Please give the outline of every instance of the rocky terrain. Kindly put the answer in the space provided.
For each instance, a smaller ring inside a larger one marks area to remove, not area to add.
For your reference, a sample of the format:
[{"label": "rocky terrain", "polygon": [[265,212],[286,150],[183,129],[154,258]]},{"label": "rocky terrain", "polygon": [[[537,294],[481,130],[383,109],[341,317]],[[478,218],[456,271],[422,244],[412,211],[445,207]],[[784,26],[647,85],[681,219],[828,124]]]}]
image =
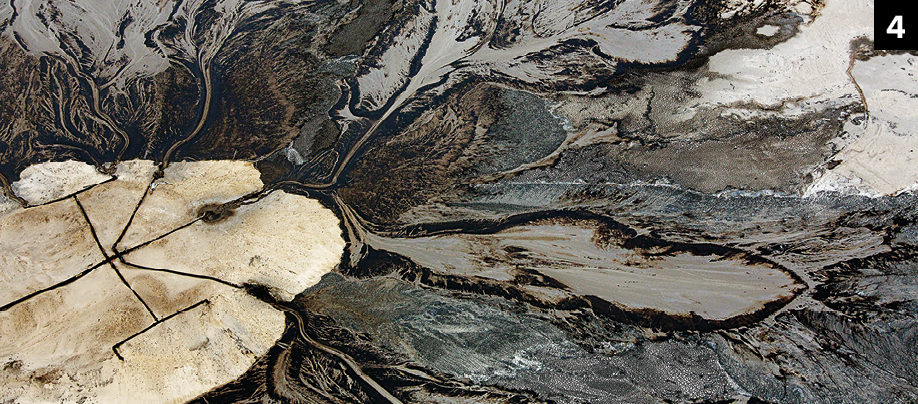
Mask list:
[{"label": "rocky terrain", "polygon": [[466,402],[471,403],[918,403],[918,197],[918,87],[915,52],[874,50],[871,0],[640,0],[594,1],[348,0],[182,1],[10,0],[0,6],[0,183],[5,196],[0,199],[0,398],[13,402],[123,402],[141,396],[157,402],[360,403]]}]

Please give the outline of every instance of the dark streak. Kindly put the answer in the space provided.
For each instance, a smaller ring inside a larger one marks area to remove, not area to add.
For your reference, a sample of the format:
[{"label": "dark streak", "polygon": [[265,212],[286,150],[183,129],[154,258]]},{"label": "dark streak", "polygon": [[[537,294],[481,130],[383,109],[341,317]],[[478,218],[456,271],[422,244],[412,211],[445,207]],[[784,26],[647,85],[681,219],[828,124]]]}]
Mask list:
[{"label": "dark streak", "polygon": [[118,343],[113,346],[112,349],[118,359],[123,361],[124,359],[118,351],[119,347],[130,340],[148,331],[154,327],[180,314],[193,309],[203,304],[210,304],[209,299],[205,299],[190,306],[180,310],[172,314],[157,321],[140,331],[132,335]]},{"label": "dark streak", "polygon": [[217,278],[204,275],[193,274],[169,269],[156,268],[135,264],[125,261],[123,257],[119,255],[118,259],[122,264],[139,269],[147,270],[157,272],[161,272],[207,280],[216,282],[235,288],[242,288],[242,286]]},{"label": "dark streak", "polygon": [[126,287],[128,287],[141,304],[145,307],[154,319],[156,322],[158,319],[154,312],[138,293],[134,289],[114,264],[111,257],[106,253],[98,237],[94,227],[87,214],[82,204],[75,194],[73,198],[80,210],[89,227],[90,231],[97,246],[108,264],[115,272]]},{"label": "dark streak", "polygon": [[[147,186],[144,193],[134,208],[129,219],[122,230],[119,236],[116,240],[112,246],[112,250],[117,252],[117,247],[125,235],[135,217],[136,214],[146,197],[149,193],[152,185],[151,181],[151,184]],[[152,181],[156,181],[155,177]]]},{"label": "dark streak", "polygon": [[106,262],[101,262],[83,271],[76,275],[49,287],[32,293],[5,305],[0,307],[0,311],[5,311],[23,302],[41,294],[54,290],[67,285],[81,278],[96,269],[106,264]]},{"label": "dark streak", "polygon": [[133,288],[113,263],[110,260],[108,263],[118,276],[124,285],[129,288],[134,295],[142,304],[147,310],[156,322],[160,320],[158,318],[153,311],[149,306],[142,298]]},{"label": "dark streak", "polygon": [[[112,176],[112,177],[102,182],[95,184],[90,185],[82,189],[67,195],[58,198],[50,201],[35,205],[30,205],[26,207],[33,207],[49,205],[58,202],[65,200],[72,197],[76,200],[76,196],[93,188],[99,185],[102,185],[113,181],[117,179],[116,177]],[[77,201],[78,206],[80,201]],[[83,209],[80,204],[80,209]],[[87,216],[87,222],[89,221]],[[84,215],[85,217],[85,210]]]}]

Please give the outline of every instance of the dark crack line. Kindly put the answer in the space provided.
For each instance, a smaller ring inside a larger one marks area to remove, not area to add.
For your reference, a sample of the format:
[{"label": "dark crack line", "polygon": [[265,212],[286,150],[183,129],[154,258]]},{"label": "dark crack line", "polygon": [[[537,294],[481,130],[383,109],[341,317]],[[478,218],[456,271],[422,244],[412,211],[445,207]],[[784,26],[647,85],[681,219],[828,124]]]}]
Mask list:
[{"label": "dark crack line", "polygon": [[[196,218],[189,222],[161,235],[135,246],[122,250],[118,250],[118,245],[122,240],[133,221],[137,212],[147,196],[150,192],[150,186],[148,186],[146,191],[138,203],[124,228],[112,248],[115,253],[114,257],[120,258],[150,244],[160,240],[174,233],[190,226],[203,219],[203,215]],[[237,209],[240,206],[256,203],[276,190],[275,189],[264,187],[263,189],[224,203],[221,205],[230,205]]]},{"label": "dark crack line", "polygon": [[73,199],[80,210],[82,215],[88,226],[95,242],[101,253],[105,259],[105,262],[110,262],[110,258],[103,248],[96,231],[84,207],[77,196],[73,195]]},{"label": "dark crack line", "polygon": [[5,311],[15,306],[41,294],[51,291],[70,284],[90,273],[96,269],[106,264],[106,262],[101,262],[63,281],[57,283],[49,287],[34,292],[12,302],[0,307],[0,311]]},{"label": "dark crack line", "polygon": [[118,245],[126,234],[132,223],[138,210],[145,200],[146,196],[150,193],[150,190],[157,178],[154,178],[151,182],[146,188],[144,193],[138,202],[135,206],[127,222],[116,240],[112,246],[112,250],[117,253],[117,247]]},{"label": "dark crack line", "polygon": [[[112,265],[112,260],[116,258],[128,265],[135,267],[140,267],[123,260],[123,255],[152,242],[157,240],[151,240],[151,241],[121,253],[117,253],[110,257],[103,252],[106,259],[83,271],[65,280],[43,289],[36,291],[3,306],[0,306],[0,311],[5,311],[15,306],[41,294],[51,291],[70,284],[92,272],[94,270],[107,264]],[[143,267],[142,269],[165,272],[174,273],[178,275],[201,278],[219,282],[236,288],[240,288],[240,286],[215,278],[162,269],[149,268]],[[143,305],[153,314],[147,305],[133,289],[128,285]],[[121,275],[119,270],[115,269],[122,281],[127,285],[126,281]],[[181,227],[186,227],[194,222]],[[155,313],[152,317],[156,318]],[[169,234],[167,234],[160,237],[161,238]]]},{"label": "dark crack line", "polygon": [[[115,253],[114,257],[122,257],[162,239],[174,233],[189,227],[202,220],[204,216],[202,215],[181,226],[177,227],[170,231],[140,244],[120,251],[115,248],[120,240],[113,246]],[[246,195],[225,203],[222,205],[231,205],[234,207],[256,203],[275,190],[266,188],[265,189]],[[127,229],[127,226],[121,235],[123,236]],[[138,204],[138,209],[143,200],[143,199]],[[133,221],[133,213],[131,219]]]},{"label": "dark crack line", "polygon": [[85,270],[63,281],[57,283],[49,287],[34,292],[12,302],[0,307],[0,311],[5,311],[15,306],[41,294],[51,291],[70,284],[90,273],[94,270],[104,265],[109,264],[111,259],[102,248],[94,228],[83,206],[77,197],[77,194],[72,194],[59,200],[73,198],[89,228],[95,242],[104,258],[104,260]]},{"label": "dark crack line", "polygon": [[[109,255],[104,249],[93,224],[77,195],[94,187],[118,179],[115,176],[101,183],[92,185],[76,192],[43,204],[46,205],[72,198],[79,209],[104,260],[85,270],[65,280],[43,289],[36,291],[0,307],[0,313],[44,293],[66,286],[85,276],[104,265],[110,266],[124,285],[128,288],[154,319],[154,322],[142,330],[114,345],[111,349],[120,360],[125,360],[117,349],[123,344],[162,323],[182,313],[193,309],[203,304],[211,304],[208,298],[160,319],[151,308],[130,284],[114,263],[115,259],[124,264],[138,269],[172,274],[217,282],[238,289],[243,287],[215,277],[159,268],[148,267],[127,262],[124,256],[192,225],[203,218],[199,217],[166,233],[133,247],[120,251],[116,248],[130,227],[140,207],[151,190],[152,182],[136,205],[127,223],[122,230],[118,238],[112,246],[113,254]],[[261,190],[241,197],[227,203],[236,207],[257,202],[275,190],[264,188]],[[31,207],[23,199],[12,193],[8,182],[4,176],[0,175],[0,185],[6,191],[25,208]]]},{"label": "dark crack line", "polygon": [[130,248],[120,251],[115,250],[115,257],[121,257],[129,254],[139,249],[149,245],[166,237],[172,234],[188,227],[203,219],[199,216],[190,222],[180,226],[170,231],[145,242]]},{"label": "dark crack line", "polygon": [[94,240],[101,253],[104,257],[106,262],[115,272],[121,281],[133,294],[137,299],[148,311],[155,321],[158,321],[158,318],[150,307],[138,293],[130,284],[112,261],[112,257],[109,256],[104,249],[98,237],[94,227],[83,206],[76,195],[73,195],[73,199],[80,210],[84,219],[87,223]]},{"label": "dark crack line", "polygon": [[150,307],[142,298],[133,288],[113,262],[109,261],[108,263],[118,276],[122,282],[134,295],[147,310],[155,321],[159,321],[159,319]]},{"label": "dark crack line", "polygon": [[168,273],[176,275],[213,281],[241,290],[242,286],[218,278],[205,275],[194,274],[185,272],[167,269],[149,267],[128,262],[123,257],[119,256],[118,259],[123,264],[138,269],[151,271]]},{"label": "dark crack line", "polygon": [[90,185],[70,194],[60,197],[50,201],[34,205],[29,205],[25,207],[35,207],[48,205],[68,199],[72,197],[74,198],[78,195],[90,190],[97,186],[101,185],[117,180],[117,177],[113,176],[108,179],[99,183]]},{"label": "dark crack line", "polygon": [[[113,255],[109,256],[104,249],[84,208],[75,194],[73,196],[85,219],[89,226],[94,239],[98,247],[107,261],[97,265],[94,269],[107,263],[114,271],[122,282],[128,288],[147,310],[155,321],[147,327],[114,345],[112,349],[118,359],[124,361],[123,356],[119,353],[118,348],[125,343],[164,322],[182,313],[193,309],[203,304],[210,304],[209,300],[205,299],[160,319],[140,295],[136,292],[117,267],[112,260],[116,259],[125,265],[144,270],[166,273],[213,281],[236,288],[242,287],[214,277],[186,273],[172,270],[148,267],[127,262],[124,258],[125,255],[166,237],[176,232],[192,225],[201,219],[200,217],[159,236],[133,247],[120,251],[116,248],[126,234],[144,201],[151,191],[153,185],[158,178],[154,178],[146,188],[142,196],[135,206],[127,222],[112,247]],[[238,199],[243,202],[251,197],[251,195]],[[257,195],[255,201],[260,200],[264,195]],[[30,297],[21,299],[25,300]]]},{"label": "dark crack line", "polygon": [[124,360],[123,356],[119,353],[118,348],[132,339],[148,331],[158,325],[180,314],[191,310],[204,304],[210,304],[209,299],[205,299],[178,311],[157,321],[140,331],[113,345],[112,349],[118,359],[123,361]]}]

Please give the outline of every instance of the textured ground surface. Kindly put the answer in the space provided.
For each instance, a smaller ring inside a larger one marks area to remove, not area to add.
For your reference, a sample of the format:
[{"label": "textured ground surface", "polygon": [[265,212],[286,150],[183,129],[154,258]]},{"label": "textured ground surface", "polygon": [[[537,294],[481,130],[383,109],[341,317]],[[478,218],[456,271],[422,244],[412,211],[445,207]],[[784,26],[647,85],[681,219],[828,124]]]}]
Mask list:
[{"label": "textured ground surface", "polygon": [[[13,206],[0,217],[0,236],[3,240],[2,283],[0,355],[4,362],[2,398],[27,401],[168,402],[187,400],[239,376],[273,345],[284,331],[284,314],[271,306],[275,299],[286,300],[316,282],[337,263],[343,245],[336,217],[314,200],[277,191],[254,196],[262,185],[251,163],[226,161],[177,163],[165,169],[162,179],[155,180],[152,161],[134,160],[119,164],[112,178],[99,177],[100,184],[77,183],[85,188],[54,201],[27,207]],[[84,179],[83,172],[96,170],[84,163],[74,161],[28,168],[29,177],[13,184],[23,199],[42,201],[48,195],[73,186],[59,178]],[[215,204],[228,208],[220,218],[195,213]],[[261,288],[269,293],[260,300],[246,290]]]},{"label": "textured ground surface", "polygon": [[[117,372],[150,381],[134,387],[160,393],[163,401],[227,402],[712,403],[909,403],[918,401],[918,197],[918,84],[915,52],[877,52],[872,43],[874,0],[652,0],[590,1],[352,0],[182,1],[8,0],[0,7],[0,179],[2,322],[24,316],[35,320],[27,334],[4,325],[0,337],[4,397],[75,398],[93,393],[99,403],[112,401],[102,388],[92,389],[81,372],[103,363],[137,366]],[[95,317],[104,348],[52,332]],[[121,345],[122,363],[108,346],[207,296],[218,296]],[[219,371],[181,368],[195,362],[228,348]],[[35,352],[54,346],[63,353],[86,352],[96,365]],[[146,356],[151,345],[180,347],[172,357]],[[230,336],[256,332],[262,338],[246,346]],[[239,333],[212,333],[231,319],[237,319]],[[188,380],[182,392],[166,396],[175,380]],[[112,380],[105,366],[92,377]],[[86,238],[88,221],[100,241]]]}]

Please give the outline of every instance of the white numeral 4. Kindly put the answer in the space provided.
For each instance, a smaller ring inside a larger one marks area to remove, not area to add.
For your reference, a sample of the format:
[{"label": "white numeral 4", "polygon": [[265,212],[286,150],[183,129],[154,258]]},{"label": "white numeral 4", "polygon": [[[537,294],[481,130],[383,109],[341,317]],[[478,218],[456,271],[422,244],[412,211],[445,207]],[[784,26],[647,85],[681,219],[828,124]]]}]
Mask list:
[{"label": "white numeral 4", "polygon": [[903,26],[903,15],[896,15],[889,26],[886,31],[887,34],[893,34],[897,35],[897,38],[901,39],[905,33]]}]

